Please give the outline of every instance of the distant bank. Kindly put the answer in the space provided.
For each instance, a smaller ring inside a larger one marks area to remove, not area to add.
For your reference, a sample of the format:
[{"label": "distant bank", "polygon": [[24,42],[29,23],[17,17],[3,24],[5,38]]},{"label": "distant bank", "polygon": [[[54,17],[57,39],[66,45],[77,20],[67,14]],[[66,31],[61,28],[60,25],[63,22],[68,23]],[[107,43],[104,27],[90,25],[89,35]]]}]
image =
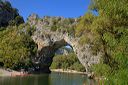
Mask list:
[{"label": "distant bank", "polygon": [[88,74],[85,72],[80,72],[75,70],[65,69],[67,70],[63,69],[51,69],[52,72],[60,72],[67,73],[71,73],[84,74]]}]

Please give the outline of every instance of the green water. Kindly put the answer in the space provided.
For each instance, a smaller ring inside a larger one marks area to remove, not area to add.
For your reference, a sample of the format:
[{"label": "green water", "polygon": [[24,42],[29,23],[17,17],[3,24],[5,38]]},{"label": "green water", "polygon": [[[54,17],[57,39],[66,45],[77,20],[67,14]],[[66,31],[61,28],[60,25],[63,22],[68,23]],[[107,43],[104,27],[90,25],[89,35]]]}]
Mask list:
[{"label": "green water", "polygon": [[28,76],[20,77],[0,77],[0,85],[97,85],[94,83],[97,83],[93,80],[91,80],[86,77],[86,75],[76,74],[60,73],[57,72],[57,73],[54,72],[50,74],[41,74]]}]

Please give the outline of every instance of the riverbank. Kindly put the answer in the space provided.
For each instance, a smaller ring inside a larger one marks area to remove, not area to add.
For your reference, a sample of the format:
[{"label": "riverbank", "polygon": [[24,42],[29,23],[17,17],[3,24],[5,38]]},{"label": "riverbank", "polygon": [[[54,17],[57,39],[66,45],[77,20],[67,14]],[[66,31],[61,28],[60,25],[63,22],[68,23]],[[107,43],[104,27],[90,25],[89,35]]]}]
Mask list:
[{"label": "riverbank", "polygon": [[11,77],[16,76],[21,76],[28,75],[26,73],[15,71],[13,70],[0,68],[0,74],[1,78],[3,76],[13,76]]},{"label": "riverbank", "polygon": [[60,72],[65,73],[69,73],[82,74],[88,74],[85,72],[80,72],[75,70],[71,70],[67,69],[68,70],[60,69],[51,69],[52,72]]},{"label": "riverbank", "polygon": [[[0,68],[0,76],[22,76],[27,75],[27,73],[19,72],[20,71],[15,71],[10,69],[6,69]],[[82,74],[88,74],[85,72],[80,72],[75,70],[71,70],[67,69],[68,70],[58,69],[51,69],[52,72],[58,72],[69,73]]]},{"label": "riverbank", "polygon": [[[20,71],[15,71],[10,69],[6,69],[0,68],[0,76],[24,76],[29,75],[27,73],[19,72]],[[90,73],[77,71],[75,70],[65,69],[67,70],[61,69],[51,69],[50,68],[51,72],[55,72],[68,73],[79,74],[83,74],[88,76],[91,75]]]}]

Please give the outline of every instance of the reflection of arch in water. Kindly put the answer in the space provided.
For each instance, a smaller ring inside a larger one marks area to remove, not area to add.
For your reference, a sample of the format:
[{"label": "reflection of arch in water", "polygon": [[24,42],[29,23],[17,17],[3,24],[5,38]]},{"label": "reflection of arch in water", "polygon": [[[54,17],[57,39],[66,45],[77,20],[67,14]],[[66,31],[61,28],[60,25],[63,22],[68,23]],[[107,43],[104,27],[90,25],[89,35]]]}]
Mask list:
[{"label": "reflection of arch in water", "polygon": [[[36,75],[32,76],[33,78],[33,82],[32,80],[33,84],[34,85],[51,85],[50,82],[51,81],[49,77],[49,74],[39,74],[41,75]],[[32,85],[32,84],[31,83],[31,85]]]}]

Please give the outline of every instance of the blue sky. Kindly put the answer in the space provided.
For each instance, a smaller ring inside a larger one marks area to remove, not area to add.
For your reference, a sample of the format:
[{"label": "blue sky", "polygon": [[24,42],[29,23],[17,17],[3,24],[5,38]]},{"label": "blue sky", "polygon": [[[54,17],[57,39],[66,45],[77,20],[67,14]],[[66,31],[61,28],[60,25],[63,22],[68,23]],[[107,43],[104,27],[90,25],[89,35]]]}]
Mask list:
[{"label": "blue sky", "polygon": [[7,0],[11,2],[12,6],[18,9],[20,14],[21,15],[23,16],[25,20],[26,20],[26,19],[30,14],[35,13],[39,15],[40,17],[47,16],[45,15],[50,16],[56,16],[71,17],[78,17],[84,15],[87,10],[90,3],[90,0]]}]

